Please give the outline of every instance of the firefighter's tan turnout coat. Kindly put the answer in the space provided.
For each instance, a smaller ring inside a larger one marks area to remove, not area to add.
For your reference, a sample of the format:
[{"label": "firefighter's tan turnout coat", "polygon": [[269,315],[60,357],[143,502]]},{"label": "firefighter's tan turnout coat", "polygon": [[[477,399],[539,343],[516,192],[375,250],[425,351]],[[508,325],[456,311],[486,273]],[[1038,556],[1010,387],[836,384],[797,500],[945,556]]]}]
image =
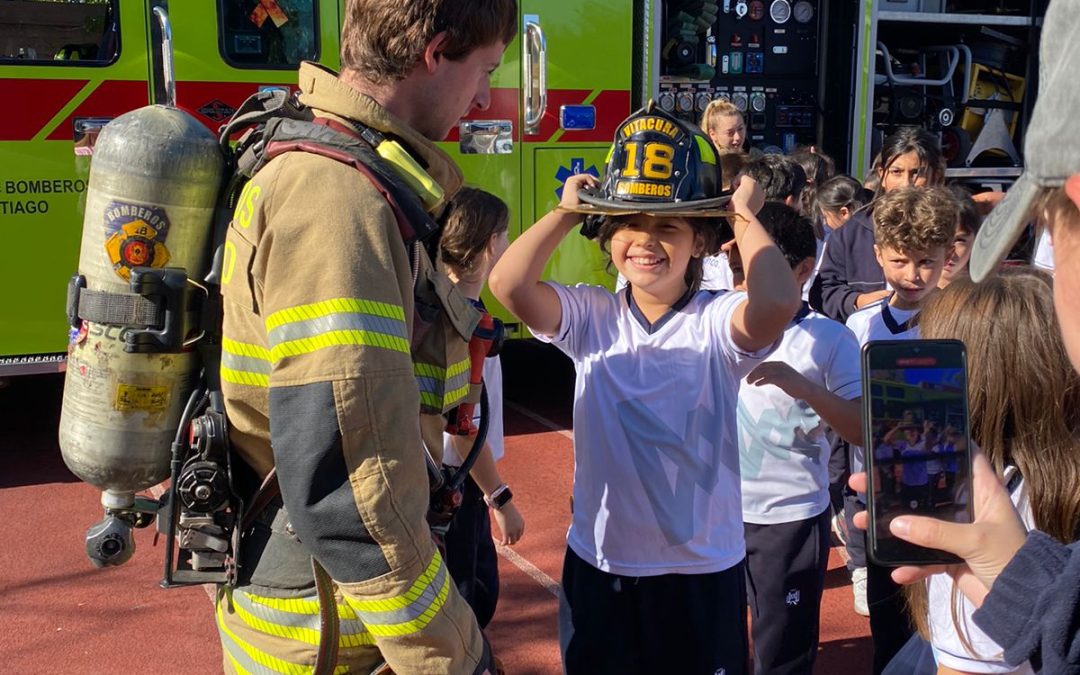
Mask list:
[{"label": "firefighter's tan turnout coat", "polygon": [[[383,659],[399,673],[474,673],[483,668],[487,649],[470,609],[457,593],[424,520],[429,497],[419,413],[447,410],[462,399],[469,387],[466,341],[443,319],[427,335],[445,344],[413,346],[414,294],[409,257],[390,206],[369,179],[354,168],[322,156],[293,151],[275,158],[242,191],[227,237],[223,267],[224,333],[221,374],[234,449],[261,477],[276,466],[284,509],[269,509],[243,547],[249,559],[239,588],[219,591],[217,613],[226,669],[244,672],[301,672],[313,662],[320,628],[308,556],[314,556],[336,582],[340,631],[338,664],[360,673]],[[462,183],[460,171],[444,152],[323,67],[305,63],[299,71],[301,100],[319,116],[358,121],[399,140],[451,197]],[[439,295],[446,295],[449,284],[440,278]],[[425,265],[421,276],[438,274]]]}]

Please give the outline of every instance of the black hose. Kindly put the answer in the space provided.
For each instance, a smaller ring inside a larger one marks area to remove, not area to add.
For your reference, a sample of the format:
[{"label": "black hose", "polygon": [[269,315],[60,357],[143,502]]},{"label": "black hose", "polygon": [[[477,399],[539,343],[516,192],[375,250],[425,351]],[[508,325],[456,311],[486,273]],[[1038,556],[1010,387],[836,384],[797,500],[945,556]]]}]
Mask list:
[{"label": "black hose", "polygon": [[486,386],[482,381],[480,396],[480,421],[475,439],[469,452],[458,469],[449,480],[448,487],[453,490],[461,489],[472,468],[477,460],[487,438],[489,423],[489,402],[486,390]]}]

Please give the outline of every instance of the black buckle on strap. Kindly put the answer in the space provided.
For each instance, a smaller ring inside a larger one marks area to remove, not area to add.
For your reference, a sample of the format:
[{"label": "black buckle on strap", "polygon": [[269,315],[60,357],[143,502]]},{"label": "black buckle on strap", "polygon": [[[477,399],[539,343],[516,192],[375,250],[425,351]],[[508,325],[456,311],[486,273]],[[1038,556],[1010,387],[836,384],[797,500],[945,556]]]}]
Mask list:
[{"label": "black buckle on strap", "polygon": [[130,330],[125,333],[125,351],[131,353],[174,353],[181,352],[185,336],[185,314],[188,310],[189,283],[186,271],[181,268],[160,268],[139,267],[131,269],[130,284],[131,291],[155,303],[164,308],[164,319],[160,326]]}]

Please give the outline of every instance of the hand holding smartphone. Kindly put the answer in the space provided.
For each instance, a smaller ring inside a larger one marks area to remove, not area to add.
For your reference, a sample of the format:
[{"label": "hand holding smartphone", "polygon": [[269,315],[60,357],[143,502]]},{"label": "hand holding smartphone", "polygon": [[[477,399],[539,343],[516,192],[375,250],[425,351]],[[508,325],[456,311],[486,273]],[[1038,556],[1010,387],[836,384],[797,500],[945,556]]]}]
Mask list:
[{"label": "hand holding smartphone", "polygon": [[959,523],[972,523],[971,458],[968,419],[966,357],[963,343],[952,340],[869,341],[862,349],[863,411],[866,465],[868,474],[867,502],[869,555],[876,564],[887,566],[961,563],[959,558],[943,551],[921,547],[894,537],[888,525],[898,515],[928,516]]}]

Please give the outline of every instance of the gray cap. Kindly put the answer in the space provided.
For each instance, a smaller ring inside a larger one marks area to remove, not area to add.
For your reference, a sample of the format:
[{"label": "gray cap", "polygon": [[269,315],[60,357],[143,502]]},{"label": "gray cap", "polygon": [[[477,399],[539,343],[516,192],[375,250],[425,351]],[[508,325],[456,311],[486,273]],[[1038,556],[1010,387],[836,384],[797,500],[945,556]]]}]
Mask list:
[{"label": "gray cap", "polygon": [[982,225],[973,246],[969,269],[972,280],[980,281],[993,271],[1012,246],[1023,227],[1029,222],[1031,204],[1042,188],[1061,187],[1069,176],[1080,173],[1080,135],[1074,115],[1080,114],[1080,87],[1077,83],[1077,75],[1080,71],[1080,3],[1076,0],[1052,0],[1045,16],[1041,35],[1039,89],[1038,96],[1024,140],[1025,170],[1003,199],[993,210]]}]

